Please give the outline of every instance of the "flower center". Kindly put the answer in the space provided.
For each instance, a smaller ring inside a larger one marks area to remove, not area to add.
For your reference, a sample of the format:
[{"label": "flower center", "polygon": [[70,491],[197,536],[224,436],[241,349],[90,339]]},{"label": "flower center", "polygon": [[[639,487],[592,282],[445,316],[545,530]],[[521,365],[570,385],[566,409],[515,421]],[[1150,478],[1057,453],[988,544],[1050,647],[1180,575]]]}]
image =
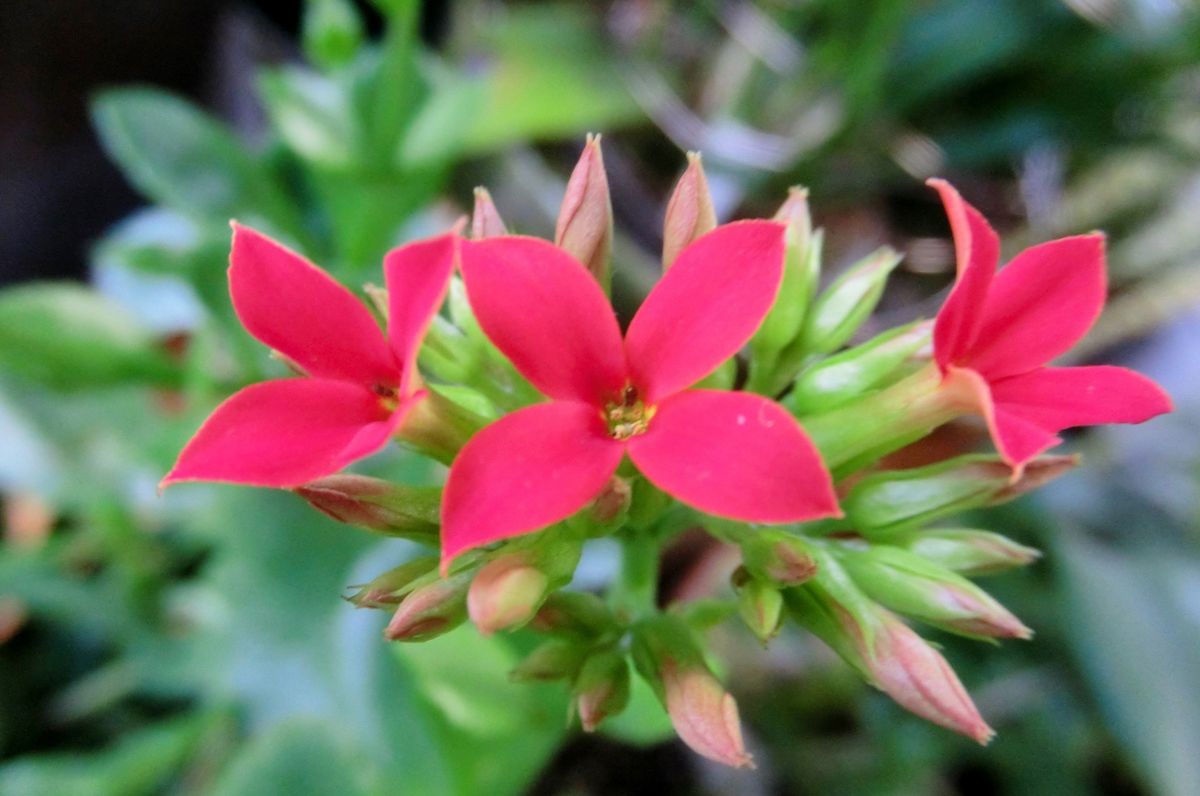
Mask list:
[{"label": "flower center", "polygon": [[618,400],[607,403],[603,411],[603,416],[607,426],[609,435],[615,440],[625,440],[644,433],[648,430],[649,423],[655,412],[655,408],[646,406],[639,396],[637,389],[628,385],[622,392]]},{"label": "flower center", "polygon": [[377,383],[371,386],[372,392],[380,398],[380,403],[389,413],[395,411],[399,404],[399,393],[398,389],[381,383]]}]

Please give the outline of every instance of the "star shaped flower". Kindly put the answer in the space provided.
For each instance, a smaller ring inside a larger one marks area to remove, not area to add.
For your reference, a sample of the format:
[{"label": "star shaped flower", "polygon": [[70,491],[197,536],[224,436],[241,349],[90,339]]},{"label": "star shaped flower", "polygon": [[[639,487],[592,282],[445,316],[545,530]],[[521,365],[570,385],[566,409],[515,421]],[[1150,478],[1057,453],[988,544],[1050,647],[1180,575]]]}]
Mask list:
[{"label": "star shaped flower", "polygon": [[785,226],[773,222],[747,221],[721,226],[688,246],[643,303],[624,336],[600,287],[579,262],[544,240],[514,236],[462,242],[461,266],[470,302],[485,333],[527,379],[551,400],[508,414],[474,436],[451,465],[443,500],[443,566],[467,549],[539,529],[570,516],[600,494],[626,455],[650,482],[685,503],[709,513],[750,522],[789,523],[833,515],[839,512],[830,477],[819,455],[797,421],[777,403],[755,394],[691,388],[749,341],[774,302],[782,278]]},{"label": "star shaped flower", "polygon": [[282,488],[294,487],[335,472],[383,447],[422,395],[415,370],[416,354],[425,333],[446,292],[454,262],[455,235],[449,234],[397,248],[386,256],[384,266],[389,298],[389,318],[386,336],[364,304],[320,268],[263,234],[235,223],[229,273],[231,296],[238,317],[253,336],[280,354],[308,376],[262,382],[242,389],[218,406],[185,447],[161,486],[183,481],[216,481]]},{"label": "star shaped flower", "polygon": [[1135,372],[1114,366],[1052,367],[1046,364],[1071,348],[1093,326],[1106,300],[1104,237],[1098,233],[1058,239],[1028,248],[997,273],[999,246],[998,236],[979,212],[965,201],[947,181],[935,179],[928,183],[939,192],[951,223],[957,258],[957,282],[935,320],[934,357],[947,383],[964,390],[987,422],[994,443],[1005,460],[1019,472],[1031,459],[1062,441],[1057,433],[1067,428],[1112,423],[1139,423],[1171,410],[1171,399],[1155,382]]}]

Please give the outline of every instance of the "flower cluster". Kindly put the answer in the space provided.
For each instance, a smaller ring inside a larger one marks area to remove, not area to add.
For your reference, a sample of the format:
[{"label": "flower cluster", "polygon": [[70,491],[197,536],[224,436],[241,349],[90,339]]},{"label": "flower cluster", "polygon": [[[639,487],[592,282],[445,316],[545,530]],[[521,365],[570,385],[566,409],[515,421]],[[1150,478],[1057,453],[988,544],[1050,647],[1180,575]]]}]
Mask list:
[{"label": "flower cluster", "polygon": [[[805,192],[795,188],[773,219],[717,224],[699,157],[693,156],[666,209],[662,275],[623,332],[608,298],[612,216],[599,139],[591,137],[567,187],[553,242],[509,234],[486,190],[478,189],[471,227],[397,248],[386,256],[386,334],[366,305],[314,265],[261,233],[235,224],[229,278],[234,307],[247,330],[300,375],[245,387],[215,409],[162,482],[220,481],[290,489],[334,519],[440,548],[382,574],[350,598],[358,605],[392,611],[385,635],[396,641],[430,640],[470,619],[483,634],[526,627],[544,638],[513,672],[514,679],[565,680],[585,731],[625,708],[633,667],[658,695],[682,739],[702,755],[732,765],[748,765],[735,703],[706,664],[703,635],[714,616],[658,593],[659,551],[684,529],[699,527],[741,554],[717,619],[737,615],[764,644],[789,620],[822,639],[870,682],[924,718],[986,743],[992,734],[947,661],[899,617],[974,638],[1029,638],[1030,630],[968,578],[1028,564],[1038,553],[997,533],[940,524],[961,511],[1009,500],[1076,466],[1077,457],[1044,455],[1067,427],[1143,421],[1170,409],[1170,400],[1154,382],[1122,368],[1047,366],[1088,331],[1105,302],[1104,245],[1099,234],[1067,238],[1029,248],[1000,270],[998,235],[946,181],[931,181],[946,207],[957,253],[958,279],[934,322],[917,322],[847,348],[873,309],[899,256],[881,248],[818,291],[822,233],[812,229]],[[449,465],[444,488],[417,488],[339,472],[394,440]],[[901,452],[938,427],[965,416],[981,417],[997,453],[964,453],[914,466]],[[604,594],[566,589],[589,539],[614,537],[625,551],[621,570]]]}]

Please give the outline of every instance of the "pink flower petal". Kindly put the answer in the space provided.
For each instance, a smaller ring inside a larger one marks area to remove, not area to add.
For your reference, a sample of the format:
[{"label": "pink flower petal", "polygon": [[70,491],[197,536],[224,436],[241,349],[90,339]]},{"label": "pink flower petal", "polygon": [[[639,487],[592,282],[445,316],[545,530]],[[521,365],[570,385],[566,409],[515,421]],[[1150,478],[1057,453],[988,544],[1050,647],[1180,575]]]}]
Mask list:
[{"label": "pink flower petal", "polygon": [[628,440],[629,457],[652,483],[684,502],[710,514],[752,522],[775,523],[796,522],[840,514],[831,479],[817,451],[795,419],[774,401],[748,393],[705,390],[688,390],[673,395],[659,405],[646,433]]},{"label": "pink flower petal", "polygon": [[934,333],[935,356],[943,371],[966,353],[975,339],[980,325],[982,308],[999,261],[999,237],[981,214],[961,197],[946,180],[932,179],[926,183],[939,192],[949,219],[954,240],[957,265],[956,283],[936,318]]},{"label": "pink flower petal", "polygon": [[1171,398],[1154,381],[1134,371],[1112,366],[1092,366],[1088,367],[1043,368],[994,382],[991,386],[993,399],[998,406],[1048,430],[1056,432],[1066,428],[1113,423],[1139,423],[1172,410]]},{"label": "pink flower petal", "polygon": [[214,481],[283,488],[293,487],[338,471],[350,463],[382,449],[413,401],[390,413],[370,390],[354,384],[334,380],[299,378],[258,383],[241,390],[220,404],[187,444],[161,486],[181,481]]},{"label": "pink flower petal", "polygon": [[776,298],[782,278],[785,226],[770,221],[743,221],[720,226],[687,246],[647,297],[628,328],[625,345],[634,384],[643,392],[643,398],[651,403],[694,384],[736,353],[758,329]]},{"label": "pink flower petal", "polygon": [[[575,513],[602,491],[623,457],[623,445],[609,437],[597,408],[581,402],[565,401],[529,406],[501,418],[472,437],[453,462],[444,491],[442,509],[442,568],[465,550],[544,528]],[[580,270],[583,277],[591,281],[592,277]]]},{"label": "pink flower petal", "polygon": [[411,243],[393,250],[385,256],[384,268],[388,294],[388,336],[395,356],[402,364],[407,385],[409,375],[415,366],[416,356],[422,340],[446,294],[456,255],[457,235],[450,233],[430,239]]},{"label": "pink flower petal", "polygon": [[626,373],[619,326],[609,303],[595,279],[572,257],[546,241],[528,237],[504,236],[475,241],[463,241],[461,264],[469,299],[484,332],[534,386],[552,398],[600,404],[618,395],[625,385]]},{"label": "pink flower petal", "polygon": [[352,293],[311,262],[255,230],[234,223],[233,245],[230,258],[229,279],[234,308],[246,329],[259,340],[296,363],[313,377],[347,380],[366,385],[379,384],[397,386],[401,371],[380,329],[369,311]]},{"label": "pink flower petal", "polygon": [[979,333],[963,363],[983,374],[989,381],[1033,370],[1065,352],[1085,334],[1099,315],[1105,301],[1104,237],[1098,234],[1059,239],[1029,248],[1013,259],[996,277],[980,314]]},{"label": "pink flower petal", "polygon": [[1054,430],[1048,430],[999,404],[985,379],[975,371],[967,368],[951,367],[947,374],[947,380],[953,382],[955,388],[972,397],[976,409],[986,422],[993,442],[1001,456],[1014,468],[1013,481],[1020,477],[1025,464],[1046,450],[1062,442]]}]

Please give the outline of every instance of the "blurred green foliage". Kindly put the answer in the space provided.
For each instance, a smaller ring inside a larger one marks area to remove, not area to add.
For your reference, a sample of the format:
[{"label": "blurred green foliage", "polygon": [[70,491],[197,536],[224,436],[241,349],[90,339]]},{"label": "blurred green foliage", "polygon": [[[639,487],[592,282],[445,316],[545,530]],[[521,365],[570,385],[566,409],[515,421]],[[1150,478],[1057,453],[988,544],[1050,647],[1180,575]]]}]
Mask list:
[{"label": "blurred green foliage", "polygon": [[[112,157],[153,206],[120,223],[94,250],[97,289],[61,284],[28,285],[0,294],[0,485],[7,517],[0,575],[0,749],[0,793],[435,794],[600,792],[548,763],[566,739],[566,701],[553,687],[508,685],[506,676],[527,640],[458,632],[425,646],[384,645],[377,619],[336,599],[348,586],[414,553],[325,520],[291,495],[226,487],[183,487],[159,499],[153,487],[184,441],[217,401],[241,385],[284,370],[235,323],[223,275],[232,217],[286,240],[353,287],[374,279],[387,247],[450,220],[458,177],[486,168],[534,209],[562,185],[557,147],[529,144],[626,127],[609,159],[614,179],[617,214],[637,215],[683,160],[671,146],[702,149],[724,210],[769,211],[790,182],[805,181],[836,240],[840,215],[868,214],[900,244],[945,231],[914,199],[919,176],[971,174],[972,191],[1008,214],[1011,245],[1098,226],[1110,229],[1114,280],[1122,289],[1092,340],[1094,349],[1147,333],[1200,299],[1198,207],[1200,20],[1189,10],[1139,2],[837,2],[538,4],[457,3],[450,37],[438,52],[419,43],[415,0],[374,0],[387,23],[379,40],[367,41],[361,7],[346,0],[310,0],[302,40],[307,63],[262,68],[256,86],[269,125],[253,139],[185,100],[151,88],[117,88],[95,98],[95,128]],[[1200,777],[1200,631],[1194,612],[1200,588],[1200,508],[1162,509],[1153,477],[1115,463],[1049,497],[971,518],[1050,552],[1034,571],[996,579],[996,594],[1040,634],[1033,643],[978,650],[947,636],[945,649],[1001,735],[986,751],[905,715],[813,644],[785,636],[765,654],[748,637],[723,627],[725,656],[761,768],[738,781],[688,775],[676,792],[915,793],[1191,793]],[[650,746],[670,735],[650,694],[636,690],[631,708],[609,732],[626,742]],[[438,476],[397,451],[365,463],[367,471],[415,483]],[[652,243],[636,227],[616,252],[631,267]],[[1171,459],[1194,491],[1200,469],[1193,449]],[[1102,437],[1088,451],[1103,465],[1121,438]],[[634,792],[649,771],[629,769],[620,792]],[[1194,403],[1175,431],[1183,440],[1196,426]],[[602,762],[613,747],[582,741]],[[919,273],[907,299],[929,293]],[[854,250],[856,233],[841,233],[841,250]]]}]

